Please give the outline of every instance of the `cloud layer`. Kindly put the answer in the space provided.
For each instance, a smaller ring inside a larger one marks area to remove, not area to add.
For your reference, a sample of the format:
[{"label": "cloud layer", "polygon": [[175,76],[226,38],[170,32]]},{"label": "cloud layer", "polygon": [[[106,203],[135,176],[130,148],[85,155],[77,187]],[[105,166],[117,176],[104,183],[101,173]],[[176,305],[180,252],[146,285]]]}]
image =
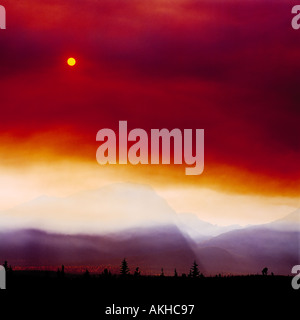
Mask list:
[{"label": "cloud layer", "polygon": [[[223,184],[230,183],[224,176],[230,176],[230,170],[239,173],[241,185],[244,177],[256,177],[252,187],[259,182],[266,183],[266,188],[281,193],[283,189],[294,195],[299,187],[300,136],[298,98],[299,78],[298,74],[300,45],[298,40],[299,34],[291,28],[291,4],[277,1],[153,1],[142,2],[133,0],[121,1],[43,1],[31,0],[26,2],[6,3],[8,17],[7,30],[0,33],[1,139],[1,152],[3,164],[11,163],[18,153],[30,163],[32,154],[38,153],[42,150],[52,150],[58,157],[67,158],[73,156],[89,161],[95,161],[96,144],[95,139],[96,132],[103,127],[117,129],[119,120],[127,120],[131,128],[139,127],[149,130],[153,128],[205,128],[205,174],[218,180]],[[77,57],[78,65],[70,71],[65,62],[70,55]]]}]

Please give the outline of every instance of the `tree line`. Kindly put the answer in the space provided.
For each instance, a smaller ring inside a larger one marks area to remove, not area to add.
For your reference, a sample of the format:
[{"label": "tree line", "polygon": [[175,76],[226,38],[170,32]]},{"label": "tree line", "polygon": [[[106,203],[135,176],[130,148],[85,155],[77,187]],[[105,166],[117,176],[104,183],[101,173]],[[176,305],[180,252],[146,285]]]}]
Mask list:
[{"label": "tree line", "polygon": [[[198,278],[205,276],[200,272],[198,265],[196,261],[194,261],[189,271],[188,275],[187,276],[184,272],[182,275],[182,277]],[[120,268],[120,275],[124,277],[129,276],[131,275],[127,260],[124,258],[121,263]],[[133,276],[137,277],[141,275],[141,271],[140,271],[139,267],[136,267],[135,272],[134,270]],[[162,277],[166,276],[164,274],[164,270],[162,267],[160,275]],[[174,270],[174,277],[178,277],[178,274],[176,268]],[[106,268],[103,273],[107,275],[108,270]]]}]

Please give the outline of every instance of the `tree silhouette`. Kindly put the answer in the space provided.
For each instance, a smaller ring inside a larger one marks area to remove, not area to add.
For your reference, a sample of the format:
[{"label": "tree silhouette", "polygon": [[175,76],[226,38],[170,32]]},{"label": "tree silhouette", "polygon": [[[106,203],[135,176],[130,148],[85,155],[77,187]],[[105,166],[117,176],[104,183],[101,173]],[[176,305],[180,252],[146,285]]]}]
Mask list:
[{"label": "tree silhouette", "polygon": [[195,278],[199,277],[200,273],[198,267],[198,263],[197,265],[196,261],[194,261],[193,265],[190,270],[189,276],[193,278]]},{"label": "tree silhouette", "polygon": [[109,271],[106,267],[102,273],[102,276],[105,278],[110,278],[111,276],[111,271]]},{"label": "tree silhouette", "polygon": [[65,274],[64,269],[64,265],[62,265],[61,275],[63,278]]},{"label": "tree silhouette", "polygon": [[3,266],[7,272],[8,269],[8,263],[9,262],[5,261]]},{"label": "tree silhouette", "polygon": [[174,273],[174,277],[178,277],[178,274],[176,269],[175,267]]},{"label": "tree silhouette", "polygon": [[84,279],[89,279],[90,278],[90,274],[87,268],[86,270],[83,276],[84,276]]},{"label": "tree silhouette", "polygon": [[137,267],[135,271],[134,276],[136,277],[140,276],[140,274],[139,267]]},{"label": "tree silhouette", "polygon": [[123,276],[129,275],[130,274],[130,270],[128,266],[128,264],[125,258],[124,258],[121,264],[120,270],[120,274]]},{"label": "tree silhouette", "polygon": [[161,268],[161,272],[160,276],[163,277],[164,277],[164,272],[163,268]]},{"label": "tree silhouette", "polygon": [[60,276],[62,279],[65,275],[64,269],[64,265],[63,264],[60,271],[60,268],[57,269],[57,275],[60,279]]},{"label": "tree silhouette", "polygon": [[268,268],[266,267],[262,270],[262,274],[263,276],[268,274]]}]

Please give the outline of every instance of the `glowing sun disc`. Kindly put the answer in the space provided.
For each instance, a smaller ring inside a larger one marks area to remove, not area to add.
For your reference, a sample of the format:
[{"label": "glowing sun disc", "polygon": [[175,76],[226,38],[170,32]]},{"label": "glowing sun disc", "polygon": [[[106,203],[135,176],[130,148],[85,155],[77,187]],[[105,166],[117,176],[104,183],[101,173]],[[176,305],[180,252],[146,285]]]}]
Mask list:
[{"label": "glowing sun disc", "polygon": [[68,59],[67,62],[69,66],[74,66],[76,64],[76,60],[75,59],[71,57],[71,58]]}]

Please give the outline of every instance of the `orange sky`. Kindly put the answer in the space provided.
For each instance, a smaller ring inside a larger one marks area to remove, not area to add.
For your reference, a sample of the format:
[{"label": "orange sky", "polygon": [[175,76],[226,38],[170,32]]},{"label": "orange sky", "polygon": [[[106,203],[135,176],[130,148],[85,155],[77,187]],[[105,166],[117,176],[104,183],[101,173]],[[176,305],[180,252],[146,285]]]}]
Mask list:
[{"label": "orange sky", "polygon": [[[207,190],[217,193],[212,198],[223,200],[234,205],[235,198],[237,208],[230,219],[243,210],[251,222],[247,207],[259,211],[261,216],[266,208],[266,220],[271,219],[272,201],[277,206],[273,217],[279,216],[299,206],[300,184],[299,111],[297,95],[299,86],[299,34],[290,27],[290,9],[288,4],[274,4],[271,11],[269,1],[173,1],[94,1],[43,1],[32,0],[24,2],[1,1],[7,10],[7,30],[0,30],[0,87],[1,93],[0,160],[0,177],[2,184],[0,191],[0,208],[4,209],[44,193],[63,196],[85,188],[96,188],[110,182],[128,181],[152,185],[179,211],[189,210],[201,214],[201,203],[191,200],[190,195],[202,191],[204,200]],[[144,128],[149,133],[152,128],[205,129],[205,170],[201,176],[185,176],[184,166],[118,166],[102,167],[96,163],[96,132],[102,128],[117,129],[119,120],[127,120],[129,129]],[[219,210],[211,204],[203,216],[207,219]],[[66,59],[73,55],[78,61],[74,68],[67,67]],[[240,196],[248,197],[244,209],[240,208]]]}]

